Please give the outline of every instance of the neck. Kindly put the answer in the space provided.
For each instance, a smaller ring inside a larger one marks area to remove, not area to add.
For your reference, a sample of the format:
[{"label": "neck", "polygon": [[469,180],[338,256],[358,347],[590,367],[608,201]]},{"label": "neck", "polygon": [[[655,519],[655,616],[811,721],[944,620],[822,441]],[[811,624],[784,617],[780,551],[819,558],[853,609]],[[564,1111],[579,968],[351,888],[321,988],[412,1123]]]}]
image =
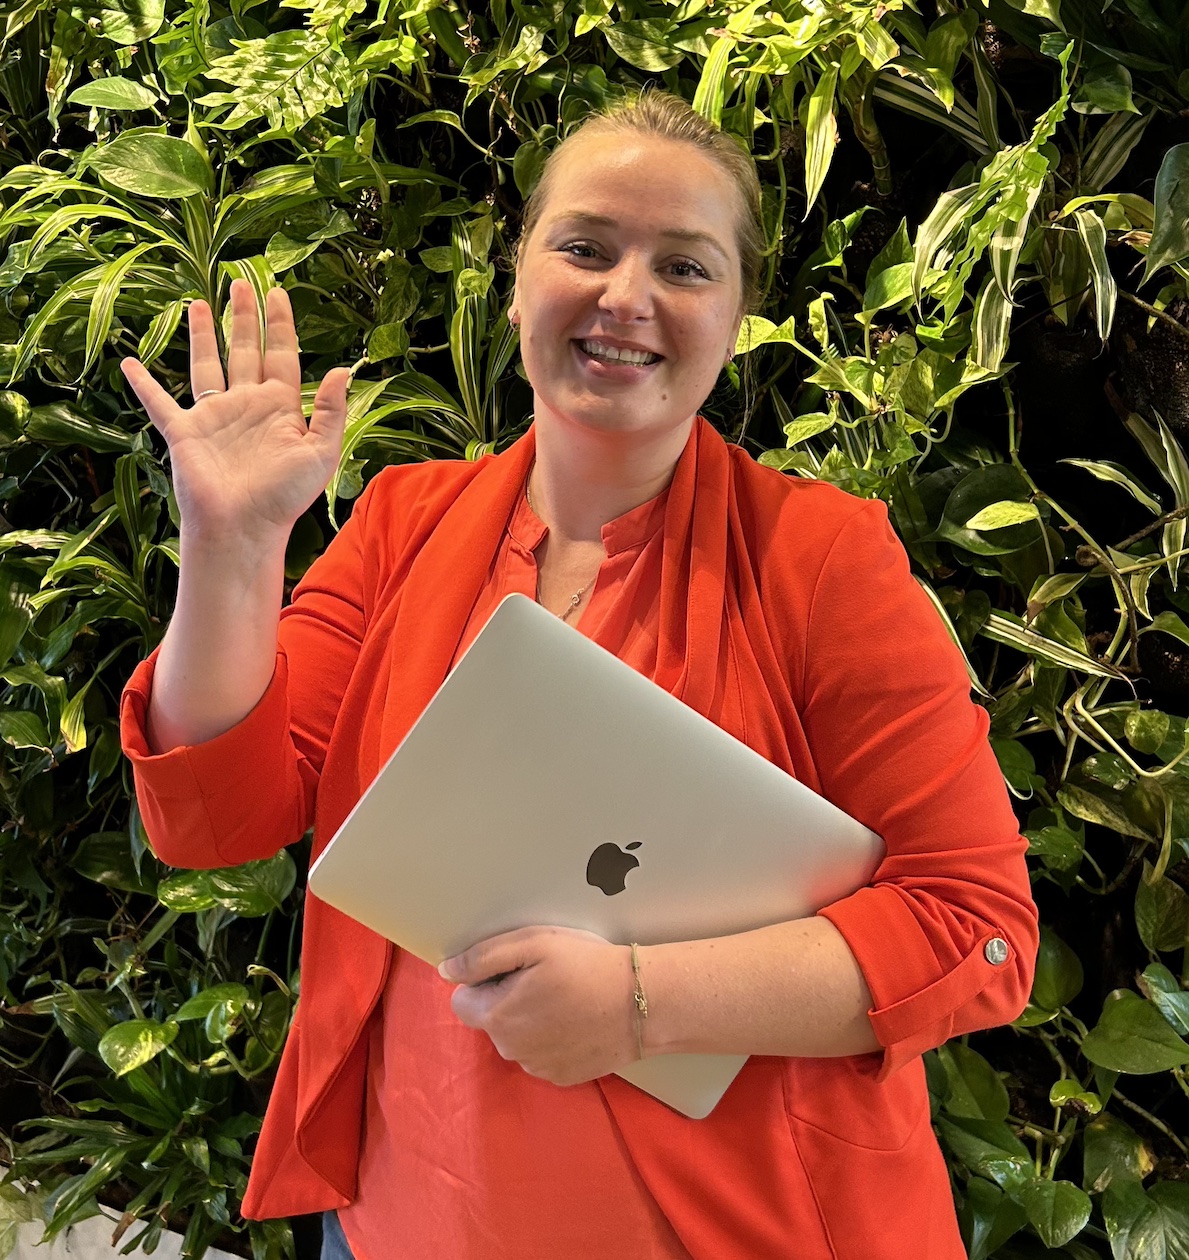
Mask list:
[{"label": "neck", "polygon": [[602,526],[655,497],[668,485],[692,430],[692,419],[678,429],[655,434],[593,432],[551,417],[544,422],[538,413],[536,424],[536,454],[530,481],[533,506],[556,540],[567,543],[601,542]]}]

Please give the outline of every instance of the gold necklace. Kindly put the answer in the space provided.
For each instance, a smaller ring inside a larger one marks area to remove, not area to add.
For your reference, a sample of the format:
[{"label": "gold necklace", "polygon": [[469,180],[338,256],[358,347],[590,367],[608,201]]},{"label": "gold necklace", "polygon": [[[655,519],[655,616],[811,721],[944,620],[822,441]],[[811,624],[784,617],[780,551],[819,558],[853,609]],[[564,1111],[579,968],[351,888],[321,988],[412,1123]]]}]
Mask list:
[{"label": "gold necklace", "polygon": [[[584,594],[596,583],[598,574],[596,573],[595,577],[577,592],[570,596],[570,605],[559,615],[561,620],[565,621],[579,605]],[[525,488],[526,498],[529,508],[536,514],[536,510],[532,502],[528,479],[526,479]],[[536,592],[536,597],[538,604],[540,601],[540,574],[538,569]],[[530,479],[532,469],[530,469]]]}]

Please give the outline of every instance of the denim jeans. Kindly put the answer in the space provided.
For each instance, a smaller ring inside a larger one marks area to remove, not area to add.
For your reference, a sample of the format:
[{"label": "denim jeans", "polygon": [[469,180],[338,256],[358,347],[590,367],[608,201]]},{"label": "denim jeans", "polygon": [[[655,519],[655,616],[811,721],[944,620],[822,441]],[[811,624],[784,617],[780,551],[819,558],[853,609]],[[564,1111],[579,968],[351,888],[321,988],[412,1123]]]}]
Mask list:
[{"label": "denim jeans", "polygon": [[322,1216],[323,1232],[321,1260],[354,1260],[351,1250],[335,1211],[327,1211]]}]

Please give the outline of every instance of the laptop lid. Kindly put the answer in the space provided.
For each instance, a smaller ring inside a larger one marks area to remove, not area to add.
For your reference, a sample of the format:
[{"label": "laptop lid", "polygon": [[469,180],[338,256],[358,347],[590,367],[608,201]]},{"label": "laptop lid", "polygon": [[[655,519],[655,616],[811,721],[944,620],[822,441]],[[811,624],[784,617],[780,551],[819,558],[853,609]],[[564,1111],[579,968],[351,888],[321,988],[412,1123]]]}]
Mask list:
[{"label": "laptop lid", "polygon": [[[433,965],[495,934],[542,923],[586,929],[617,943],[653,944],[726,935],[808,915],[868,882],[884,852],[878,836],[524,595],[512,594],[503,600],[309,872],[314,894]],[[708,1115],[745,1061],[746,1056],[672,1056],[649,1057],[619,1074],[688,1116]]]}]

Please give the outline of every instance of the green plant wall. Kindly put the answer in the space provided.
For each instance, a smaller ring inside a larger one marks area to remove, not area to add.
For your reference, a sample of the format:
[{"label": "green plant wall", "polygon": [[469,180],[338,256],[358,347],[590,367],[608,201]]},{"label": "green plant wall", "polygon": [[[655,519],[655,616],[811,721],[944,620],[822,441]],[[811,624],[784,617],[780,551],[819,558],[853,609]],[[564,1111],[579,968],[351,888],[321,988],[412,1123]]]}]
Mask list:
[{"label": "green plant wall", "polygon": [[935,1115],[971,1257],[1171,1258],[1189,1254],[1189,540],[1189,29],[1180,0],[649,0],[498,1],[468,10],[461,0],[15,0],[0,11],[0,1152],[0,1257],[23,1219],[46,1219],[51,1234],[102,1208],[123,1247],[181,1228],[189,1257],[215,1244],[265,1260],[310,1253],[287,1222],[247,1223],[238,1215],[251,1149],[300,986],[298,955],[305,851],[228,871],[169,870],[150,853],[119,751],[116,707],[123,682],[168,623],[177,564],[177,514],[162,444],[122,382],[119,358],[136,353],[181,398],[187,386],[184,309],[197,296],[224,313],[231,279],[290,291],[310,385],[344,362],[354,370],[346,445],[326,495],[295,527],[286,563],[291,585],[319,553],[370,476],[391,461],[476,457],[515,440],[532,410],[506,314],[519,212],[552,144],[590,109],[648,81],[680,93],[753,152],[764,188],[766,306],[748,324],[706,414],[768,465],[886,500],[922,583],[964,654],[1025,833],[1044,933],[1032,1003],[1015,1025],[955,1042],[926,1057]]}]

